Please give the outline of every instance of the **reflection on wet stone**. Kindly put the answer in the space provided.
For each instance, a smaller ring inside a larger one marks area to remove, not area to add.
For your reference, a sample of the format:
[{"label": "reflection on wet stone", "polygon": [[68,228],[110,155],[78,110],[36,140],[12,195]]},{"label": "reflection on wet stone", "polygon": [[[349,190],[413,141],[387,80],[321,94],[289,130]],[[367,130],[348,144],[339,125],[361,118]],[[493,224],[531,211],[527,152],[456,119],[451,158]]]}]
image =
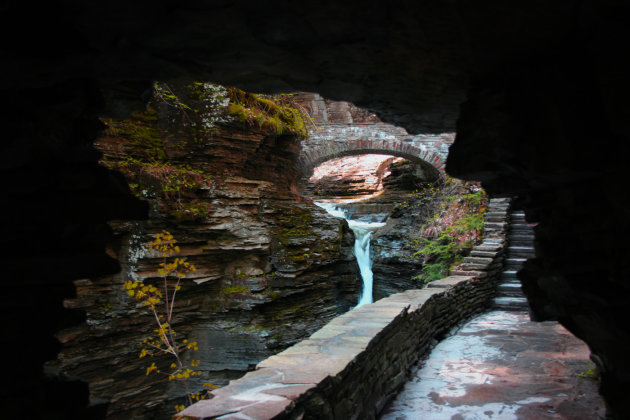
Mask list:
[{"label": "reflection on wet stone", "polygon": [[438,344],[397,397],[384,411],[381,420],[404,420],[427,419],[435,420],[518,419],[598,419],[603,413],[596,383],[579,375],[589,369],[589,348],[556,322],[531,323],[527,312],[492,311],[477,317],[467,323],[452,335]]}]

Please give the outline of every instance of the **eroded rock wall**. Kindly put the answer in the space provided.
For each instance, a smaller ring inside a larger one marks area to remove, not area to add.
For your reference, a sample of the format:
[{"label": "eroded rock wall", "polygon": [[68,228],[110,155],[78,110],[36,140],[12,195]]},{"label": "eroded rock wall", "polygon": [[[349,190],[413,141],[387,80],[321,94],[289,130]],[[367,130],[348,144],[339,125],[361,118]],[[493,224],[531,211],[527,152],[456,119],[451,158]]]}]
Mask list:
[{"label": "eroded rock wall", "polygon": [[[299,149],[299,136],[280,135],[238,121],[225,114],[220,119],[221,107],[200,108],[198,115],[162,102],[157,96],[143,116],[119,122],[109,121],[111,127],[95,144],[104,153],[103,164],[121,169],[138,195],[147,198],[152,208],[148,222],[112,222],[115,237],[108,247],[109,253],[122,263],[122,271],[118,274],[75,281],[78,297],[64,301],[66,307],[87,312],[87,322],[57,333],[63,346],[56,361],[47,367],[89,382],[91,397],[109,401],[108,419],[169,418],[173,413],[173,406],[185,392],[179,381],[168,382],[163,375],[145,375],[146,366],[155,361],[161,370],[168,371],[169,358],[140,359],[141,342],[156,328],[153,317],[142,303],[127,295],[121,285],[129,280],[157,281],[160,258],[146,249],[157,232],[167,230],[175,237],[184,257],[198,269],[193,273],[188,273],[177,296],[172,324],[180,339],[198,342],[199,351],[185,354],[185,360],[199,359],[202,376],[188,381],[193,393],[204,389],[204,382],[222,386],[245,373],[263,359],[299,341],[356,303],[359,287],[356,263],[352,254],[353,236],[345,223],[328,215],[313,204],[297,201],[290,191],[292,160]],[[176,183],[193,173],[198,179],[192,188],[176,189],[167,174],[174,174]],[[186,95],[186,87],[171,85],[172,92],[181,103],[193,104]],[[138,157],[150,147],[150,153],[164,154],[157,166]],[[195,117],[202,121],[214,120],[213,126],[195,130]]]},{"label": "eroded rock wall", "polygon": [[423,264],[418,260],[411,257],[416,250],[410,239],[410,235],[416,232],[429,218],[433,209],[425,206],[419,206],[417,198],[412,194],[420,188],[430,185],[420,170],[419,174],[413,163],[408,161],[391,164],[390,174],[384,181],[384,194],[375,200],[387,204],[390,210],[385,226],[374,233],[372,238],[371,251],[373,258],[374,286],[374,299],[377,300],[395,293],[423,287],[422,283],[413,279],[418,273]]},{"label": "eroded rock wall", "polygon": [[389,175],[389,165],[397,158],[384,155],[363,155],[359,156],[334,159],[323,163],[314,169],[314,174],[309,179],[302,191],[303,194],[316,200],[319,197],[328,198],[347,198],[356,199],[367,198],[383,191],[383,179]]}]

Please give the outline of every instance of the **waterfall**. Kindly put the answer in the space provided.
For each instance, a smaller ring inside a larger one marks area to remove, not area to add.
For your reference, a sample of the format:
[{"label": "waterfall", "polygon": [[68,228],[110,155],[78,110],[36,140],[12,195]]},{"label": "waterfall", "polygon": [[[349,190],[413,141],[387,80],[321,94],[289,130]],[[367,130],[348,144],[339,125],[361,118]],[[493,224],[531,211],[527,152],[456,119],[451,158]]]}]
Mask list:
[{"label": "waterfall", "polygon": [[355,242],[353,250],[359,266],[363,284],[363,288],[360,300],[356,307],[373,302],[373,280],[372,263],[370,255],[370,243],[372,232],[377,229],[384,226],[386,223],[376,222],[366,222],[355,220],[350,220],[342,209],[336,207],[335,203],[321,202],[315,202],[316,205],[322,208],[332,215],[347,220],[349,227],[353,230],[355,237]]}]

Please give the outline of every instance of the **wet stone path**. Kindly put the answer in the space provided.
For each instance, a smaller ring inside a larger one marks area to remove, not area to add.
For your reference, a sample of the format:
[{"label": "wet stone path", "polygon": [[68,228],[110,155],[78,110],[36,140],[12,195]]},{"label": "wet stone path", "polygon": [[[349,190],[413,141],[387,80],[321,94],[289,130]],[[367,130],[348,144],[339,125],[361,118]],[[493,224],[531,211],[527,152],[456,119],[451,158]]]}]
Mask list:
[{"label": "wet stone path", "polygon": [[474,318],[436,346],[393,402],[384,410],[381,420],[407,420],[426,419],[430,420],[533,419],[539,420],[554,419],[586,420],[603,418],[604,413],[595,381],[584,377],[591,366],[588,347],[556,322],[529,322],[529,314],[521,311],[492,311]]}]

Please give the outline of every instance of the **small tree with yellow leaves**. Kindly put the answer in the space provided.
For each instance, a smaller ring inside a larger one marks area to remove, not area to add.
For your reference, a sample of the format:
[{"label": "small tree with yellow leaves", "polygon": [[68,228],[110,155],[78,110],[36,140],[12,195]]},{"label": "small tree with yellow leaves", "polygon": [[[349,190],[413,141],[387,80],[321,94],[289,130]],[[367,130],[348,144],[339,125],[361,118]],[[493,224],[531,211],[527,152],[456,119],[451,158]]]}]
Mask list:
[{"label": "small tree with yellow leaves", "polygon": [[[169,355],[175,359],[168,372],[161,372],[154,362],[146,368],[146,376],[152,373],[165,374],[169,380],[183,380],[189,405],[195,400],[206,398],[204,393],[191,393],[187,382],[188,378],[201,375],[201,371],[193,370],[200,364],[200,360],[193,360],[186,366],[182,360],[182,353],[186,350],[198,351],[197,343],[184,340],[179,344],[176,339],[176,334],[172,326],[172,320],[176,294],[181,288],[180,283],[187,273],[196,271],[195,267],[183,258],[176,257],[172,260],[170,259],[180,253],[180,249],[172,235],[164,230],[160,233],[156,234],[156,238],[149,243],[149,249],[156,251],[161,255],[162,259],[158,273],[163,279],[163,290],[151,284],[145,284],[142,280],[128,281],[122,286],[129,296],[134,297],[150,309],[155,319],[157,326],[152,336],[142,341],[143,347],[138,357]],[[179,412],[185,408],[183,405],[176,405],[175,409]],[[216,388],[210,384],[203,384],[209,388]]]}]

